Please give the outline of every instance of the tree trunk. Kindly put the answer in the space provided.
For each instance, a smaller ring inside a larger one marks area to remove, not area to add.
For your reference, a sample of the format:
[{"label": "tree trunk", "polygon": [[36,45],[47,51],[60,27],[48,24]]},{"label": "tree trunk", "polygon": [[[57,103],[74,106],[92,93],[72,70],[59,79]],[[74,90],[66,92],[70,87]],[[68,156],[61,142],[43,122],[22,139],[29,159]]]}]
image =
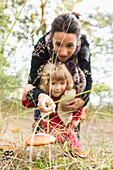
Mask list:
[{"label": "tree trunk", "polygon": [[46,29],[47,27],[45,20],[46,22],[46,9],[45,11],[46,4],[46,0],[41,0],[42,6],[41,4],[42,14],[42,24],[43,22],[42,29],[42,34],[45,34],[46,33]]}]

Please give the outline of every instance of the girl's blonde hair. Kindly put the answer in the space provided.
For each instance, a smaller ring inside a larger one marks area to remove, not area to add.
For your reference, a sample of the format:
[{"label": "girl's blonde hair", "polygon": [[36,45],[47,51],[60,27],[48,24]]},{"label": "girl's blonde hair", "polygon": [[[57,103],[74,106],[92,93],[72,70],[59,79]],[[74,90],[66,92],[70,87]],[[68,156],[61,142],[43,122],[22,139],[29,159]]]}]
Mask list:
[{"label": "girl's blonde hair", "polygon": [[49,83],[51,83],[50,81],[54,80],[59,81],[65,81],[66,79],[67,83],[66,90],[68,90],[72,89],[72,88],[74,84],[73,85],[73,80],[71,75],[66,66],[64,66],[66,65],[60,62],[58,62],[54,64],[50,63],[47,63],[44,68],[42,74],[40,82],[40,90],[41,88],[44,92],[49,93]]}]

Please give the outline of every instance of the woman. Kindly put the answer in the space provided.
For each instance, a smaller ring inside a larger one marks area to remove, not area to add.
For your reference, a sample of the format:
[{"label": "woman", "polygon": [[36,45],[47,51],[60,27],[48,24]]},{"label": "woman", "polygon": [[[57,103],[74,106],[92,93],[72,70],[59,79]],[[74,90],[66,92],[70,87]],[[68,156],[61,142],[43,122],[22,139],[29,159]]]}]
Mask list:
[{"label": "woman", "polygon": [[[39,88],[40,82],[41,73],[45,64],[49,61],[54,61],[52,62],[60,61],[65,64],[68,69],[70,72],[74,81],[75,70],[75,66],[78,65],[84,73],[86,77],[86,87],[84,91],[90,91],[92,87],[91,69],[90,58],[89,44],[87,41],[85,36],[81,34],[81,26],[79,20],[79,15],[75,13],[68,13],[66,14],[62,14],[55,18],[53,22],[51,27],[51,31],[46,34],[41,38],[39,40],[35,46],[34,49],[32,56],[31,67],[28,83],[36,87],[29,93],[30,99],[34,102],[35,106],[44,106],[40,108],[40,112],[44,112],[53,111],[55,108],[55,104],[54,104],[52,99]],[[79,110],[81,107],[86,105],[89,99],[90,92],[83,94],[78,98],[74,99],[62,106],[62,110],[64,111],[68,111]],[[52,103],[49,108],[45,105],[49,103]],[[77,91],[77,85],[75,80],[75,87]],[[78,83],[80,83],[79,80]]]},{"label": "woman", "polygon": [[[42,74],[40,82],[40,89],[41,89],[49,95],[50,95],[53,100],[55,103],[56,107],[54,112],[49,112],[48,115],[44,113],[41,113],[42,118],[42,124],[45,130],[45,132],[54,135],[57,139],[60,144],[64,143],[67,140],[70,150],[74,149],[75,150],[76,149],[79,155],[84,155],[85,153],[82,149],[82,148],[76,133],[74,132],[74,128],[78,125],[82,111],[82,108],[78,111],[68,112],[63,112],[61,109],[61,104],[66,102],[66,100],[63,101],[57,102],[60,100],[70,97],[74,99],[76,94],[84,90],[86,85],[86,81],[84,73],[82,72],[80,68],[76,66],[76,72],[78,69],[80,73],[75,75],[81,79],[82,87],[82,90],[81,88],[81,84],[78,85],[78,91],[74,89],[73,88],[73,80],[71,75],[64,63],[58,62],[54,63],[56,64],[51,63],[47,63],[44,68]],[[27,99],[26,95],[28,92],[27,90],[31,88],[31,85],[27,84],[29,85],[26,85],[26,93],[23,94],[22,103],[26,103],[30,106],[31,106],[31,102]],[[68,99],[67,99],[68,102],[70,100]]]}]

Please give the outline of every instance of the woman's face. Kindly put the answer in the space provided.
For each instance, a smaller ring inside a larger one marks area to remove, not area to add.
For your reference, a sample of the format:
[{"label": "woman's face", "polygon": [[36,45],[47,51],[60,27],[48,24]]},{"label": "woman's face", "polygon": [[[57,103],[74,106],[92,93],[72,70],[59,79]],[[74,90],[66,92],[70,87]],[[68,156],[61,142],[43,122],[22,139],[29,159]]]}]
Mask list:
[{"label": "woman's face", "polygon": [[58,58],[61,62],[64,62],[70,58],[76,49],[77,45],[77,35],[73,33],[67,33],[67,34],[64,32],[55,32],[53,38],[53,46],[56,54]]}]

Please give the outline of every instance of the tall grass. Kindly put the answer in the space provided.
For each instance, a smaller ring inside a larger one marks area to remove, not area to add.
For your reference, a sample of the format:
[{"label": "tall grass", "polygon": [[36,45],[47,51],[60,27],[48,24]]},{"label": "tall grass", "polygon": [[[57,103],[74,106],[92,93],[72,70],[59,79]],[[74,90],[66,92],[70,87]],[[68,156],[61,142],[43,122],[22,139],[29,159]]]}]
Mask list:
[{"label": "tall grass", "polygon": [[[22,106],[20,101],[15,103],[8,103],[7,105],[10,111],[10,114],[5,114],[7,113],[2,112],[2,117],[4,121],[0,126],[1,131],[1,135],[0,142],[3,142],[3,140],[7,140],[3,146],[5,148],[1,152],[1,158],[0,166],[9,169],[19,169],[17,168],[24,169],[62,169],[60,170],[67,169],[94,169],[108,169],[108,170],[113,168],[113,152],[112,154],[113,146],[113,137],[112,135],[113,131],[112,127],[113,119],[111,114],[109,112],[109,117],[105,112],[100,117],[101,109],[95,113],[94,111],[90,112],[90,116],[87,117],[87,121],[81,122],[81,131],[80,140],[84,150],[86,150],[89,154],[87,158],[83,159],[78,157],[76,158],[72,157],[69,153],[65,153],[65,145],[58,146],[60,144],[56,143],[50,145],[42,146],[41,150],[41,154],[37,157],[37,153],[39,150],[38,146],[33,148],[32,162],[33,163],[29,162],[30,154],[30,148],[25,146],[25,141],[28,137],[32,136],[33,110],[24,108]],[[16,148],[12,148],[14,152],[14,156],[9,156],[9,159],[2,161],[3,155],[7,148],[6,145],[10,146],[8,142],[13,142],[16,144]],[[20,130],[16,133],[12,133],[11,130],[15,124]],[[15,118],[14,115],[18,115]],[[0,143],[0,147],[1,145],[3,143]]]}]

